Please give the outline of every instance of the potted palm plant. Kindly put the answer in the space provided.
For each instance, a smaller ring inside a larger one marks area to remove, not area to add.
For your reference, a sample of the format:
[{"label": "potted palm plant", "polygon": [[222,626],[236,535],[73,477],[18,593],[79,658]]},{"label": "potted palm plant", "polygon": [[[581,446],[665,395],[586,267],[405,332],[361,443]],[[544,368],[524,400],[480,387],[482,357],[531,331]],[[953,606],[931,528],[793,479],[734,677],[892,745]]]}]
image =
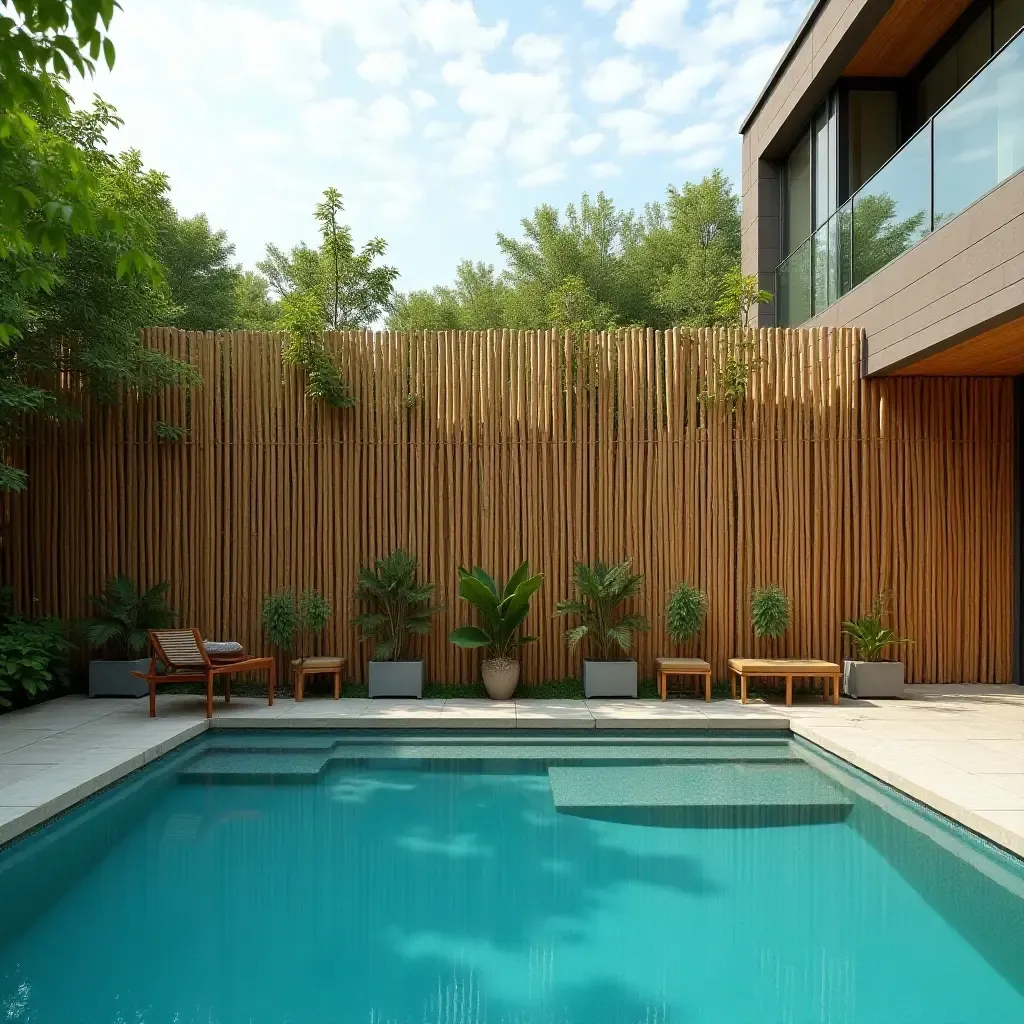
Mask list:
[{"label": "potted palm plant", "polygon": [[474,566],[471,572],[459,567],[459,595],[477,610],[480,624],[460,626],[449,635],[450,642],[462,648],[486,648],[489,656],[482,662],[481,672],[486,690],[492,699],[502,700],[511,698],[519,678],[520,666],[515,656],[520,646],[536,640],[535,636],[523,635],[521,628],[529,610],[529,600],[543,582],[543,574],[530,576],[528,562],[524,560],[502,588],[481,568]]},{"label": "potted palm plant", "polygon": [[894,630],[882,624],[889,596],[883,594],[874,599],[870,612],[858,619],[846,621],[842,625],[842,633],[848,637],[857,657],[843,662],[843,690],[846,695],[857,698],[902,697],[904,693],[905,666],[901,661],[881,659],[882,652],[891,646],[907,644],[913,641],[898,637]]},{"label": "potted palm plant", "polygon": [[632,648],[634,633],[649,629],[647,618],[639,613],[621,613],[620,606],[640,593],[643,575],[632,572],[630,560],[610,565],[599,560],[592,565],[577,563],[574,569],[574,586],[576,598],[558,602],[555,614],[578,617],[581,621],[564,634],[570,649],[586,640],[595,657],[583,661],[583,682],[586,697],[637,697],[637,662],[633,660],[614,658],[617,653],[628,654]]},{"label": "potted palm plant", "polygon": [[89,696],[121,696],[140,697],[148,694],[148,684],[131,673],[136,672],[146,673],[149,661],[145,656],[148,645],[148,630],[168,628],[174,624],[177,613],[166,605],[166,599],[169,583],[164,580],[142,594],[133,581],[121,574],[108,581],[102,594],[89,599],[97,614],[82,623],[86,643],[90,649],[113,648],[121,656],[113,659],[93,659],[89,665]]},{"label": "potted palm plant", "polygon": [[369,697],[421,697],[423,688],[423,659],[406,659],[409,637],[430,634],[432,617],[441,607],[429,604],[434,592],[434,583],[417,583],[418,561],[409,551],[397,549],[385,557],[376,559],[374,566],[361,568],[353,598],[368,609],[352,619],[352,624],[360,628],[360,640],[374,642],[373,656],[369,664]]}]

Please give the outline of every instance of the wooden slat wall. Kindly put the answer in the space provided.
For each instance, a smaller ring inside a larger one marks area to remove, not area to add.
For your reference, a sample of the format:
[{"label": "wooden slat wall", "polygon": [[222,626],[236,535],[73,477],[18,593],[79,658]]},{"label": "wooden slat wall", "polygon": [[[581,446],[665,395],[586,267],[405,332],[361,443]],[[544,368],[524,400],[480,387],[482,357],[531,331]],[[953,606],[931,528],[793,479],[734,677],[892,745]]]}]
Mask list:
[{"label": "wooden slat wall", "polygon": [[[455,596],[456,565],[478,562],[504,578],[524,556],[548,576],[527,625],[542,638],[523,655],[526,683],[573,674],[579,659],[565,650],[553,604],[569,593],[573,560],[632,558],[648,580],[643,606],[654,626],[639,642],[642,675],[651,675],[653,657],[673,650],[664,635],[664,596],[684,577],[708,590],[710,618],[694,652],[708,657],[722,678],[728,656],[759,653],[839,658],[841,618],[864,610],[882,587],[894,589],[897,628],[917,641],[906,653],[911,681],[1007,681],[1011,675],[1012,409],[1009,379],[858,379],[859,332],[846,329],[750,333],[758,354],[745,399],[736,406],[700,400],[738,332],[634,330],[573,340],[548,332],[428,333],[411,337],[360,332],[328,337],[359,401],[353,410],[330,410],[305,397],[302,373],[281,363],[280,337],[247,333],[189,334],[150,330],[144,342],[199,365],[206,385],[190,396],[174,393],[103,408],[70,391],[83,413],[81,423],[33,425],[16,455],[30,471],[30,490],[6,500],[0,564],[27,609],[73,617],[87,612],[87,596],[118,570],[149,584],[170,578],[173,604],[209,637],[241,639],[250,650],[264,649],[259,613],[264,594],[282,587],[318,587],[338,612],[319,649],[344,655],[361,678],[365,659],[347,622],[354,611],[349,596],[358,566],[400,544],[415,550],[447,609],[421,647],[432,679],[475,680],[479,657],[448,645],[446,635],[467,613]],[[775,581],[794,602],[793,629],[780,643],[758,644],[750,634],[748,604],[751,588]],[[191,427],[185,443],[155,441],[155,419]]]}]

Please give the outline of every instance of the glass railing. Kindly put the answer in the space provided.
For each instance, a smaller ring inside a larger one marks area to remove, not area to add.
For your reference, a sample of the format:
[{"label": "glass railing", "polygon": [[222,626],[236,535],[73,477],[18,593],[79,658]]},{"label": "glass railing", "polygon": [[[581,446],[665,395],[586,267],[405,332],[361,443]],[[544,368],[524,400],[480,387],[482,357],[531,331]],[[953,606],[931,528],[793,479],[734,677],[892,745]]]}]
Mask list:
[{"label": "glass railing", "polygon": [[1019,33],[820,228],[778,267],[776,283],[780,326],[796,326],[816,315],[1007,178],[1024,167],[1024,33]]}]

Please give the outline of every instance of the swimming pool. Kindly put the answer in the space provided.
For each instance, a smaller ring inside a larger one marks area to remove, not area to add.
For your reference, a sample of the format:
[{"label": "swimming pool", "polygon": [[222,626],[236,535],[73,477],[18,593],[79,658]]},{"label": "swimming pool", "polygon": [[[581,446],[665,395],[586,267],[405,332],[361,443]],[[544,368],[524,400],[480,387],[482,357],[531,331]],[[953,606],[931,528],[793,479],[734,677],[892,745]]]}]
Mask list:
[{"label": "swimming pool", "polygon": [[801,742],[778,736],[692,740],[657,735],[602,738],[366,735],[292,732],[208,733],[0,853],[0,1008],[7,1020],[49,1024],[689,1024],[935,1024],[1024,1021],[1024,869],[1019,861]]}]

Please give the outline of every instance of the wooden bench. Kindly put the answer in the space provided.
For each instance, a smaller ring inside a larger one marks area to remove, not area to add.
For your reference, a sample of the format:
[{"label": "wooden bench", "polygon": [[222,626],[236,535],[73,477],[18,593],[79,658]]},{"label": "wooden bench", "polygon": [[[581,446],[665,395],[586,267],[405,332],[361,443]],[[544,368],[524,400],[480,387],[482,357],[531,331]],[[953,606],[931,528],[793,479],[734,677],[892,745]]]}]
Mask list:
[{"label": "wooden bench", "polygon": [[839,704],[839,690],[840,666],[834,663],[818,660],[731,658],[728,663],[732,696],[736,698],[736,679],[740,682],[742,704],[747,704],[747,680],[751,677],[771,677],[784,679],[786,687],[786,705],[792,705],[793,678],[824,678],[824,700],[828,700],[831,683],[834,704]]},{"label": "wooden bench", "polygon": [[669,676],[694,676],[698,694],[701,681],[703,680],[705,701],[710,703],[712,682],[710,664],[700,659],[688,658],[657,658],[655,662],[656,666],[656,682],[659,694],[663,701],[667,699],[667,688]]},{"label": "wooden bench", "polygon": [[339,699],[341,690],[341,675],[345,659],[340,657],[308,657],[303,659],[293,659],[291,664],[295,701],[302,702],[304,694],[305,677],[309,675],[326,674],[333,676],[334,688],[334,700]]}]

